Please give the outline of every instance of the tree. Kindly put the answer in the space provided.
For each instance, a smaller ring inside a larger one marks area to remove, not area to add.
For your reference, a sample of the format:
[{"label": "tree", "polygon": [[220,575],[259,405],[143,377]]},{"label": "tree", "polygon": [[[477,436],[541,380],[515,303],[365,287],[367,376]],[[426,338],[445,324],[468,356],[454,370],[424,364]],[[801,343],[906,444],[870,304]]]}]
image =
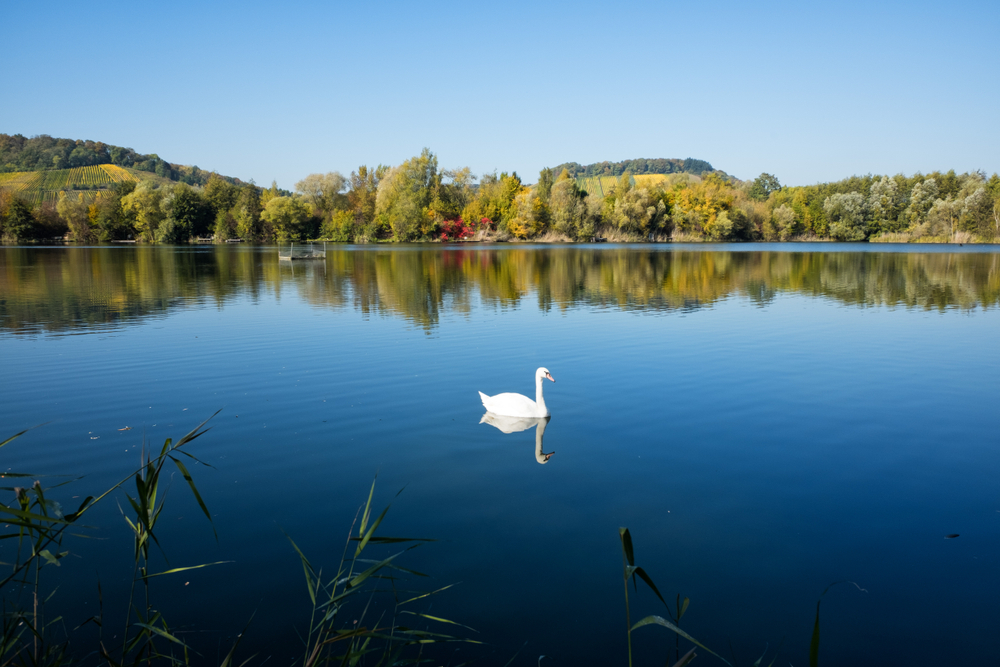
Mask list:
[{"label": "tree", "polygon": [[209,177],[203,189],[203,195],[205,199],[211,207],[214,216],[218,216],[219,212],[227,212],[235,206],[239,193],[239,188],[223,179],[217,173],[212,173]]},{"label": "tree", "polygon": [[97,237],[96,231],[91,228],[88,204],[84,200],[82,192],[75,198],[68,197],[65,192],[60,192],[56,210],[68,227],[71,238],[78,243],[87,243],[95,241]]},{"label": "tree", "polygon": [[123,209],[135,217],[135,230],[140,240],[151,243],[157,240],[160,224],[166,216],[160,206],[165,193],[150,181],[141,181],[133,191],[121,199]]},{"label": "tree", "polygon": [[6,191],[0,191],[0,240],[4,243],[15,243],[21,240],[32,238],[34,234],[35,221],[30,207],[18,197]]},{"label": "tree", "polygon": [[950,199],[936,199],[927,213],[926,220],[924,224],[926,232],[932,236],[953,236],[956,229],[956,225],[961,212],[962,201]]},{"label": "tree", "polygon": [[824,203],[824,211],[830,222],[829,231],[833,238],[843,241],[859,241],[867,239],[867,226],[865,220],[865,198],[859,192],[852,192],[847,194],[838,193],[827,197]]},{"label": "tree", "polygon": [[667,215],[667,208],[662,198],[656,197],[648,188],[629,188],[621,187],[624,191],[617,194],[607,219],[612,225],[621,231],[637,235],[644,239],[661,228]]},{"label": "tree", "polygon": [[110,196],[98,200],[95,225],[97,230],[98,239],[102,241],[108,241],[131,238],[134,231],[134,216],[130,211],[126,211],[122,204],[123,198],[135,191],[136,181],[124,181],[114,185],[110,192]]},{"label": "tree", "polygon": [[773,211],[772,219],[774,227],[780,240],[787,241],[791,236],[797,232],[797,225],[796,216],[793,208],[785,204],[783,204]]},{"label": "tree", "polygon": [[348,184],[348,180],[337,171],[321,174],[311,174],[295,184],[296,192],[300,193],[309,204],[317,211],[328,213],[338,209],[347,208],[347,198],[343,193]]},{"label": "tree", "polygon": [[551,191],[554,184],[554,174],[552,169],[548,168],[544,168],[540,171],[538,183],[535,188],[543,202],[548,203]]},{"label": "tree", "polygon": [[899,223],[901,198],[897,182],[887,176],[883,176],[873,183],[870,190],[867,203],[867,208],[872,220],[872,225],[877,231],[886,232],[892,232],[899,231],[901,227]]},{"label": "tree", "polygon": [[211,206],[199,192],[184,184],[176,184],[169,195],[165,197],[161,205],[166,217],[161,223],[158,233],[158,241],[166,243],[185,243],[193,236],[200,236],[208,233],[214,222]]},{"label": "tree", "polygon": [[354,217],[354,224],[360,235],[355,235],[355,240],[372,240],[378,237],[376,226],[374,222],[378,187],[381,180],[388,172],[390,168],[380,165],[374,169],[362,165],[350,175],[350,189],[347,194],[348,206]]},{"label": "tree", "polygon": [[985,186],[981,185],[961,200],[961,206],[959,226],[962,230],[971,232],[984,237],[989,237],[993,235],[993,223],[994,203],[987,191]]},{"label": "tree", "polygon": [[473,198],[472,185],[476,178],[471,172],[469,167],[459,169],[442,171],[435,187],[433,197],[430,206],[431,212],[436,221],[455,220],[461,217],[464,209]]},{"label": "tree", "polygon": [[672,216],[674,224],[682,231],[690,233],[700,233],[713,224],[719,213],[732,207],[735,196],[731,185],[716,174],[709,174],[702,181],[687,185],[675,192]]},{"label": "tree", "polygon": [[353,242],[355,235],[354,214],[348,210],[339,210],[330,215],[328,219],[324,222],[321,232],[322,238],[333,242],[346,243]]},{"label": "tree", "polygon": [[407,241],[428,236],[434,231],[432,227],[434,220],[430,208],[435,188],[439,184],[438,165],[436,156],[425,147],[421,154],[390,170],[379,183],[376,199],[376,220],[391,231],[393,238],[398,241]]},{"label": "tree", "polygon": [[507,222],[515,215],[514,202],[523,189],[522,183],[516,172],[509,175],[504,171],[498,177],[495,173],[484,175],[472,201],[467,205],[462,214],[463,219],[475,223],[481,223],[484,219],[499,229],[506,231]]},{"label": "tree", "polygon": [[575,180],[569,177],[567,169],[563,171],[552,187],[549,199],[549,205],[552,227],[561,233],[575,239],[592,237],[594,233],[593,219],[588,215],[588,210],[583,192],[579,190]]},{"label": "tree", "polygon": [[939,192],[936,180],[933,178],[927,178],[917,183],[911,191],[910,198],[910,202],[904,214],[906,221],[913,226],[922,224],[925,220],[927,214],[937,197]]},{"label": "tree", "polygon": [[505,221],[505,229],[514,237],[523,239],[537,236],[543,233],[549,225],[549,208],[539,195],[537,189],[524,188],[516,197],[513,204],[513,216]]},{"label": "tree", "polygon": [[279,241],[292,240],[300,240],[304,236],[303,232],[307,221],[312,217],[313,212],[309,204],[297,197],[280,196],[270,200],[260,215],[261,219],[270,223],[276,237]]},{"label": "tree", "polygon": [[779,180],[773,175],[766,173],[761,173],[752,183],[748,192],[749,197],[757,201],[766,201],[772,192],[776,192],[782,189]]},{"label": "tree", "polygon": [[269,230],[265,230],[261,224],[261,213],[262,209],[260,189],[251,182],[240,187],[236,203],[231,212],[236,222],[236,232],[239,238],[249,241],[269,240],[272,236]]}]

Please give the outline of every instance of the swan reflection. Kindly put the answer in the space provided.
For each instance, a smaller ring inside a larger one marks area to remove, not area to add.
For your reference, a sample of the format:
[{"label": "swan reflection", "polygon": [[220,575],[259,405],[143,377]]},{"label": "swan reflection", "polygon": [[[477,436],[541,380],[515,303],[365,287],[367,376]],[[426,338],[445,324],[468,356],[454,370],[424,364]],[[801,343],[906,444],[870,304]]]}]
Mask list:
[{"label": "swan reflection", "polygon": [[487,423],[507,434],[523,431],[536,426],[535,449],[535,458],[538,463],[543,464],[548,462],[555,452],[544,453],[542,449],[543,436],[545,428],[551,417],[515,417],[500,415],[488,411],[482,417],[480,423]]}]

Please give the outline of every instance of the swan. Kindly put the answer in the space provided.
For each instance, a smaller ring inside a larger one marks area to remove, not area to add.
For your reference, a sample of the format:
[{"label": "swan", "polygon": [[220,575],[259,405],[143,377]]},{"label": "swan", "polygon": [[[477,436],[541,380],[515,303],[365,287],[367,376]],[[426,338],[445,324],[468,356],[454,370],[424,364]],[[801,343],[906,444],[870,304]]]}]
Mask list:
[{"label": "swan", "polygon": [[488,411],[501,416],[536,418],[550,416],[544,401],[542,383],[543,377],[554,382],[554,379],[546,368],[540,366],[535,373],[536,397],[535,402],[523,395],[514,393],[503,393],[491,397],[479,392],[483,405]]}]

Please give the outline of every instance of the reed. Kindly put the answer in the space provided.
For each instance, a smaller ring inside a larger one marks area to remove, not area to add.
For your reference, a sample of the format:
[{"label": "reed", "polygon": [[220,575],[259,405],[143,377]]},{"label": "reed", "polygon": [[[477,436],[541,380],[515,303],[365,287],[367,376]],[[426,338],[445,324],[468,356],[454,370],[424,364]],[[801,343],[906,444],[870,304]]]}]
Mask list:
[{"label": "reed", "polygon": [[[75,512],[67,514],[38,479],[27,487],[5,487],[13,493],[13,502],[0,503],[0,521],[7,531],[0,534],[1,543],[15,546],[10,572],[0,583],[0,593],[5,598],[0,623],[0,665],[66,665],[79,663],[65,633],[59,636],[63,618],[47,618],[44,573],[69,555],[65,538],[89,529],[79,521],[87,512],[132,481],[136,491],[123,493],[125,504],[119,502],[120,514],[132,533],[133,570],[128,598],[117,602],[125,607],[124,626],[114,633],[114,641],[105,639],[105,601],[98,581],[98,614],[86,620],[99,628],[97,646],[93,651],[108,667],[205,664],[206,658],[180,638],[157,607],[150,582],[155,578],[223,564],[229,561],[194,564],[154,572],[152,553],[165,550],[157,532],[167,497],[164,473],[177,469],[215,534],[209,510],[188,468],[191,462],[207,466],[186,448],[208,430],[204,421],[176,442],[168,438],[158,450],[143,444],[139,468],[96,497],[87,496]],[[305,667],[336,662],[343,665],[417,663],[429,645],[447,642],[476,642],[455,635],[455,629],[468,627],[422,611],[422,603],[452,586],[428,592],[410,592],[402,586],[409,576],[427,576],[401,566],[402,555],[432,539],[386,537],[377,533],[390,507],[373,515],[374,481],[365,504],[359,510],[345,544],[344,553],[330,576],[314,565],[289,537],[303,565],[311,606],[302,662]],[[221,662],[221,667],[233,667],[243,629]],[[30,479],[36,475],[8,471],[4,479]],[[23,431],[0,443],[0,448],[28,432]],[[392,553],[372,554],[382,548],[392,548]],[[436,631],[441,627],[452,628],[447,632]],[[387,594],[393,602],[382,603]]]},{"label": "reed", "polygon": [[[659,625],[672,631],[675,636],[674,654],[676,659],[672,667],[681,667],[688,664],[696,657],[695,648],[691,648],[682,657],[680,653],[680,639],[682,638],[720,659],[728,665],[730,663],[695,639],[678,626],[690,603],[690,598],[684,597],[683,602],[679,593],[676,599],[676,606],[673,610],[661,594],[650,576],[640,567],[635,565],[634,550],[631,536],[628,528],[622,527],[619,532],[623,556],[623,576],[625,595],[626,617],[628,648],[628,665],[632,667],[632,632],[641,627],[652,625]],[[635,592],[640,578],[665,607],[668,618],[657,615],[649,615],[632,625],[629,595],[629,585],[630,579]],[[665,664],[669,665],[669,649]]]}]

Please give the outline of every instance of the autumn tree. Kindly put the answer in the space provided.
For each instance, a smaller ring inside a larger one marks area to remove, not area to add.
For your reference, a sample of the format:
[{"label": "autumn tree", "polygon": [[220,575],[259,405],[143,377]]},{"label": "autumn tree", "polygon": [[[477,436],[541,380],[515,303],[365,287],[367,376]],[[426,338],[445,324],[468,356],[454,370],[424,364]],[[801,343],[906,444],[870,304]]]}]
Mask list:
[{"label": "autumn tree", "polygon": [[521,180],[516,173],[508,174],[504,172],[498,176],[494,173],[485,175],[481,178],[480,185],[473,198],[462,212],[462,216],[467,222],[479,224],[484,220],[506,233],[507,223],[515,214],[514,207],[514,201],[524,188]]},{"label": "autumn tree", "polygon": [[409,241],[421,237],[426,237],[433,232],[434,217],[430,209],[435,189],[439,182],[437,157],[425,148],[422,153],[389,170],[379,184],[376,199],[376,222],[390,230],[394,239],[398,241]]},{"label": "autumn tree", "polygon": [[378,186],[381,180],[389,171],[388,167],[381,165],[373,169],[362,164],[357,170],[352,172],[350,176],[350,188],[347,194],[348,206],[354,220],[354,231],[351,238],[365,241],[377,239],[378,233],[375,223],[375,214]]},{"label": "autumn tree", "polygon": [[549,205],[552,227],[557,231],[574,239],[585,239],[594,236],[594,217],[589,214],[584,192],[579,189],[575,180],[569,176],[568,170],[564,169],[552,185],[549,200]]},{"label": "autumn tree", "polygon": [[75,197],[70,197],[64,192],[60,192],[56,208],[59,215],[68,226],[70,237],[78,243],[89,243],[97,240],[96,230],[91,229],[88,203],[85,201],[82,192]]},{"label": "autumn tree", "polygon": [[135,232],[140,240],[150,243],[156,241],[159,226],[165,215],[160,205],[165,193],[155,184],[150,181],[141,181],[131,193],[122,198],[122,206],[124,210],[134,216],[135,224]]}]

